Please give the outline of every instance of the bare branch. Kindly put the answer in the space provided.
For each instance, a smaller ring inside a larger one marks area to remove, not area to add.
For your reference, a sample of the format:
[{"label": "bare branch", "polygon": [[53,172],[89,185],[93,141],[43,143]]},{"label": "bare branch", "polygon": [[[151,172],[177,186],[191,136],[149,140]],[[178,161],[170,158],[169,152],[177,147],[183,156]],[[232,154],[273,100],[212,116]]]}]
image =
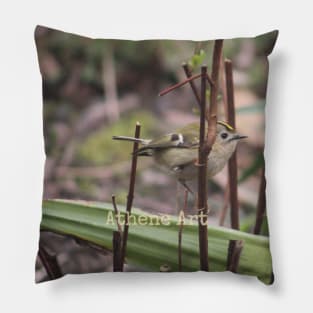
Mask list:
[{"label": "bare branch", "polygon": [[[234,229],[239,229],[239,212],[238,195],[237,182],[238,178],[237,161],[237,155],[236,150],[231,157],[228,162],[228,173],[229,187],[230,191],[229,193],[231,221],[231,227]],[[232,127],[236,128],[235,114],[234,93],[233,75],[232,64],[231,60],[225,60],[225,68],[227,103],[227,121]]]},{"label": "bare branch", "polygon": [[113,231],[113,240],[112,244],[113,250],[113,271],[116,272],[122,272],[123,270],[122,262],[121,257],[122,240],[121,233],[118,231]]},{"label": "bare branch", "polygon": [[[207,219],[208,210],[207,201],[207,161],[216,137],[217,119],[217,105],[218,85],[219,69],[221,56],[222,52],[223,42],[222,40],[216,40],[214,44],[212,72],[211,78],[212,76],[213,84],[211,85],[210,100],[210,106],[208,111],[206,107],[206,90],[207,70],[206,66],[202,66],[201,71],[202,76],[201,83],[201,96],[200,119],[199,146],[198,168],[198,212],[199,218],[198,218],[200,265],[201,270],[205,271],[209,271],[208,252],[208,242]],[[205,137],[205,120],[208,122],[208,128],[206,138]]]},{"label": "bare branch", "polygon": [[[123,270],[126,253],[127,244],[129,227],[129,217],[131,213],[132,203],[133,203],[134,191],[136,175],[137,165],[137,152],[139,144],[138,142],[134,142],[133,147],[132,160],[130,177],[129,190],[127,198],[126,211],[125,221],[123,234],[122,245],[121,261],[122,261],[121,267],[123,272]],[[137,122],[135,130],[135,138],[140,138],[140,131],[141,127],[139,123],[140,122]]]},{"label": "bare branch", "polygon": [[55,255],[50,255],[42,245],[39,245],[39,247],[38,256],[42,264],[45,269],[50,280],[53,280],[62,277],[63,275],[58,263]]},{"label": "bare branch", "polygon": [[206,117],[208,124],[208,128],[207,139],[208,149],[213,146],[216,136],[217,113],[217,103],[219,75],[219,69],[222,52],[223,44],[223,40],[216,40],[214,45],[213,58],[212,70],[211,77],[214,83],[211,87],[210,98],[210,104],[209,108],[206,112]]},{"label": "bare branch", "polygon": [[207,73],[206,78],[207,76],[207,80],[211,87],[215,84],[209,75]]},{"label": "bare branch", "polygon": [[[201,105],[201,100],[199,94],[197,90],[197,88],[193,80],[192,80],[189,82],[193,92],[199,105],[200,107]],[[188,65],[189,64],[183,63],[183,68],[187,77],[188,78],[192,77],[192,73]],[[207,73],[207,79],[211,87],[214,83],[209,75]]]},{"label": "bare branch", "polygon": [[198,220],[199,242],[200,264],[200,269],[204,271],[209,271],[208,256],[208,242],[207,219],[208,210],[207,203],[207,161],[208,153],[206,137],[205,131],[206,113],[206,80],[207,67],[202,65],[201,72],[202,76],[201,81],[201,91],[200,122],[199,139],[198,162],[197,167],[198,165]]},{"label": "bare branch", "polygon": [[114,213],[115,217],[118,230],[122,236],[122,228],[119,222],[119,217],[118,219],[119,213],[119,212],[117,207],[115,195],[112,195],[112,202],[114,210]]},{"label": "bare branch", "polygon": [[[184,225],[183,220],[181,220],[179,225],[178,242],[178,264],[179,272],[183,271],[182,270],[182,237],[183,227]],[[187,208],[188,198],[189,191],[186,188],[184,191],[184,203],[183,212],[185,212]]]},{"label": "bare branch", "polygon": [[198,75],[194,75],[188,78],[182,82],[176,84],[167,88],[159,93],[159,96],[163,96],[172,91],[186,84],[191,81],[200,77],[201,77],[201,74],[196,74]]},{"label": "bare branch", "polygon": [[237,273],[238,271],[239,262],[241,253],[243,248],[244,243],[243,240],[230,240],[229,242],[228,253],[227,266],[227,270],[233,272],[233,273]]},{"label": "bare branch", "polygon": [[[199,105],[201,105],[201,100],[199,94],[197,90],[197,88],[193,80],[192,79],[189,83]],[[187,77],[188,78],[192,77],[192,73],[187,63],[183,63],[183,65],[182,65],[184,70]]]}]

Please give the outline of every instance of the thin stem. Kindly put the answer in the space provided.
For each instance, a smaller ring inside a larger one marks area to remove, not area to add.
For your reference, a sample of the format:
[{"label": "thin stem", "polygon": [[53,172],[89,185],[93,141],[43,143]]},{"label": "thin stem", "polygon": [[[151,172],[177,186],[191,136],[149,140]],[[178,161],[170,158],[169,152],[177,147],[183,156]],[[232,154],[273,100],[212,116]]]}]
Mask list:
[{"label": "thin stem", "polygon": [[[178,241],[178,264],[179,272],[183,271],[182,270],[182,235],[184,223],[183,219],[181,219],[180,222],[179,226]],[[183,213],[185,212],[187,208],[188,198],[189,191],[186,188],[184,191],[184,200]]]},{"label": "thin stem", "polygon": [[118,231],[113,231],[113,240],[112,244],[113,248],[113,271],[115,272],[119,272],[123,271],[123,268],[121,258],[121,254],[122,240],[121,233]]},{"label": "thin stem", "polygon": [[[207,69],[204,65],[201,69],[202,78],[201,81],[201,96],[200,119],[199,150],[199,155],[198,162],[199,166],[198,175],[198,211],[199,219],[198,217],[200,264],[201,271],[209,271],[208,256],[208,241],[207,218],[208,211],[207,200],[207,161],[216,137],[217,119],[217,106],[218,84],[220,60],[221,58],[223,44],[223,40],[216,40],[214,44],[212,72],[211,76],[213,83],[211,86],[210,99],[210,106],[208,111],[206,107],[206,91]],[[205,120],[207,121],[208,127],[206,138],[205,137]]]},{"label": "thin stem", "polygon": [[[166,89],[159,94],[163,95],[189,82],[191,82],[196,78],[201,77],[201,93],[199,98],[196,88],[194,84],[191,85],[193,91],[200,106],[200,120],[199,141],[198,160],[197,164],[198,168],[198,195],[197,199],[198,215],[199,247],[200,257],[200,269],[204,271],[209,271],[208,252],[208,241],[207,218],[208,211],[207,200],[207,159],[216,138],[217,118],[217,102],[219,70],[223,44],[223,40],[216,40],[214,46],[212,71],[211,78],[207,73],[207,66],[201,66],[201,74],[191,76],[191,72],[186,64],[183,67],[188,78],[184,81]],[[208,111],[206,107],[206,82],[208,81],[211,87],[210,100],[210,106]],[[206,120],[208,124],[208,130],[206,135],[205,133],[205,124]]]},{"label": "thin stem", "polygon": [[256,220],[253,233],[256,234],[260,234],[263,221],[265,213],[266,207],[266,194],[265,192],[266,188],[265,169],[263,166],[261,176],[261,181],[260,185],[259,192],[257,207],[256,216]]},{"label": "thin stem", "polygon": [[[126,253],[127,244],[129,227],[129,217],[131,213],[131,211],[134,195],[134,191],[136,175],[137,165],[137,152],[139,144],[138,142],[134,142],[133,146],[132,161],[130,177],[129,190],[127,198],[126,211],[125,221],[123,234],[122,245],[121,261],[122,261],[121,267],[123,272],[123,270]],[[140,136],[140,131],[141,127],[139,123],[139,122],[136,123],[135,134],[134,138],[139,138]]]},{"label": "thin stem", "polygon": [[112,202],[114,210],[114,213],[115,217],[118,230],[120,233],[121,235],[122,233],[122,228],[119,222],[119,217],[118,219],[119,213],[118,209],[117,207],[115,195],[112,195]]},{"label": "thin stem", "polygon": [[212,70],[211,77],[214,83],[211,87],[210,98],[210,106],[206,113],[206,118],[208,122],[208,131],[207,136],[208,140],[209,152],[214,143],[216,136],[217,114],[217,100],[219,83],[219,69],[222,52],[223,44],[223,40],[216,40],[214,45],[213,58]]},{"label": "thin stem", "polygon": [[[237,152],[235,151],[231,157],[228,162],[228,173],[229,187],[230,191],[229,194],[231,221],[231,228],[239,230],[239,214],[238,193],[237,182],[238,178],[237,159]],[[226,79],[227,109],[227,120],[230,125],[236,128],[235,112],[234,95],[233,73],[232,64],[231,60],[225,60],[225,75]]]},{"label": "thin stem", "polygon": [[167,88],[159,93],[159,96],[163,96],[172,91],[186,84],[191,81],[200,77],[201,77],[201,74],[196,74],[198,75],[194,75],[188,78],[182,82],[176,84]]},{"label": "thin stem", "polygon": [[209,75],[207,73],[206,78],[207,76],[207,80],[211,87],[215,84]]},{"label": "thin stem", "polygon": [[229,242],[228,253],[227,266],[227,270],[232,272],[237,274],[239,265],[240,257],[243,247],[244,244],[243,240],[230,240]]},{"label": "thin stem", "polygon": [[56,258],[56,256],[51,256],[42,245],[39,245],[39,247],[38,256],[42,264],[45,269],[50,280],[53,280],[62,277],[63,275]]},{"label": "thin stem", "polygon": [[208,211],[207,202],[207,157],[208,155],[207,144],[205,136],[205,124],[206,118],[205,114],[206,110],[206,79],[207,67],[202,65],[201,70],[202,77],[201,80],[201,95],[200,118],[199,147],[198,154],[198,219],[199,242],[200,264],[200,269],[203,271],[209,271],[208,256],[208,241],[207,218]]},{"label": "thin stem", "polygon": [[[192,79],[189,83],[199,105],[201,105],[201,101],[200,96],[197,90],[197,88],[193,80]],[[184,63],[183,66],[183,68],[187,77],[188,78],[192,77],[192,73],[188,65],[189,64]]]},{"label": "thin stem", "polygon": [[233,252],[235,247],[236,241],[237,240],[229,240],[228,249],[227,262],[226,266],[226,270],[230,270],[231,265],[232,261]]},{"label": "thin stem", "polygon": [[[197,88],[193,80],[192,80],[189,82],[193,92],[199,105],[200,107],[201,105],[201,100],[199,94],[197,90]],[[192,77],[192,73],[188,65],[189,64],[183,63],[183,68],[187,77],[188,78]],[[207,73],[207,79],[211,87],[214,83],[209,75]]]}]

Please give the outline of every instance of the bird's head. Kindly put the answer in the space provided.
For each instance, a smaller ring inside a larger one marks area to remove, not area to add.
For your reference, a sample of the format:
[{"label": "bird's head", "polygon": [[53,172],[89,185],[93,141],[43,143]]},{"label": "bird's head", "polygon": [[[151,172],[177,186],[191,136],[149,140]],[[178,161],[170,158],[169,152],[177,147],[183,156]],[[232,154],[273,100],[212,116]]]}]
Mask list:
[{"label": "bird's head", "polygon": [[215,143],[216,146],[222,148],[225,150],[229,151],[232,153],[235,149],[240,139],[243,139],[248,137],[237,133],[235,129],[227,123],[223,121],[218,121],[217,124],[217,131]]}]

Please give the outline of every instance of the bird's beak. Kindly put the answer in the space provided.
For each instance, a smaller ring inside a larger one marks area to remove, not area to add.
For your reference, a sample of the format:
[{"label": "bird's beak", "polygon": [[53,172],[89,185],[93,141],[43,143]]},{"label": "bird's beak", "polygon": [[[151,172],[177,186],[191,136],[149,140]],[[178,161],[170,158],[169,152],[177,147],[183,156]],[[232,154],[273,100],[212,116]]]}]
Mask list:
[{"label": "bird's beak", "polygon": [[246,138],[248,138],[248,136],[241,135],[237,134],[238,135],[234,135],[230,140],[230,141],[234,140],[238,140]]}]

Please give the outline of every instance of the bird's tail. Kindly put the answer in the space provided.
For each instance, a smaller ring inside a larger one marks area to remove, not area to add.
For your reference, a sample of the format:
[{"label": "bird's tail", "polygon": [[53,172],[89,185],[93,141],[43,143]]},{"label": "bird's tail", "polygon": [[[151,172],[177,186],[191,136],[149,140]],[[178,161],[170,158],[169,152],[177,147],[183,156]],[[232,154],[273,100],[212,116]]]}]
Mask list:
[{"label": "bird's tail", "polygon": [[149,143],[150,141],[151,140],[137,138],[125,136],[113,136],[112,139],[114,140],[118,140],[127,141],[136,142],[140,143],[144,145]]}]

